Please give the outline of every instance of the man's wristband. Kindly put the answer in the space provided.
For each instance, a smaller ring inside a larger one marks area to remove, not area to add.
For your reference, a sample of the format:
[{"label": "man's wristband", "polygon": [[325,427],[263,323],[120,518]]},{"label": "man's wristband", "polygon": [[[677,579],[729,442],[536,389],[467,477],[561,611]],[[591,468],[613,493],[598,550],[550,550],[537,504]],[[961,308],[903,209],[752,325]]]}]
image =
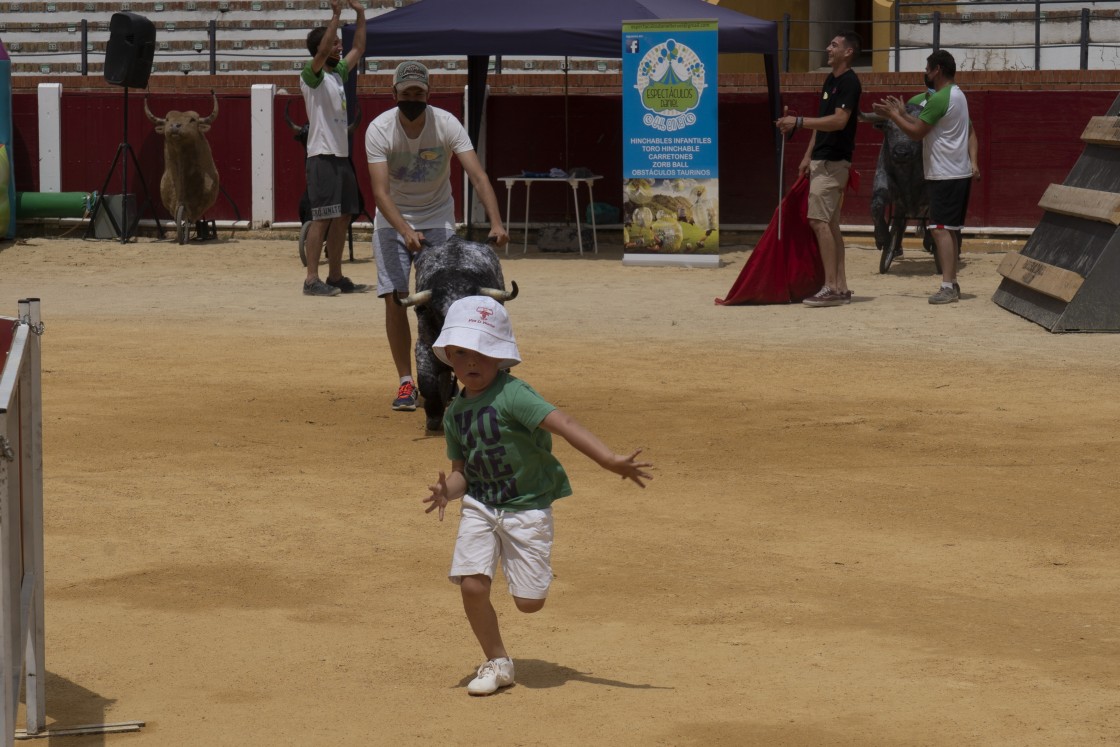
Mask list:
[{"label": "man's wristband", "polygon": [[796,119],[795,129],[799,129],[803,127],[803,117],[799,115]]}]

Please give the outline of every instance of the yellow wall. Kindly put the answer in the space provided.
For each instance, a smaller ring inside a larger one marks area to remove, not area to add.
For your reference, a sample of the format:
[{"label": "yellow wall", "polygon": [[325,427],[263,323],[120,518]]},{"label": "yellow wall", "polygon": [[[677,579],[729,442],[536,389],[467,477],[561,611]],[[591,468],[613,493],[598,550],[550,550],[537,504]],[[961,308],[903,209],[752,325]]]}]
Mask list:
[{"label": "yellow wall", "polygon": [[894,44],[893,8],[893,0],[874,0],[873,7],[873,48],[880,51],[875,51],[872,56],[872,68],[874,72],[889,72],[891,61],[891,52],[887,51]]},{"label": "yellow wall", "polygon": [[[719,0],[719,6],[764,20],[778,21],[779,66],[784,55],[783,40],[784,29],[781,22],[784,14],[788,13],[794,21],[809,18],[809,0]],[[751,54],[720,55],[719,67],[720,73],[757,73],[764,72],[762,56]],[[795,23],[791,26],[790,47],[794,49],[808,47],[808,25]],[[790,57],[790,70],[796,72],[805,71],[809,63],[809,52],[793,52]]]}]

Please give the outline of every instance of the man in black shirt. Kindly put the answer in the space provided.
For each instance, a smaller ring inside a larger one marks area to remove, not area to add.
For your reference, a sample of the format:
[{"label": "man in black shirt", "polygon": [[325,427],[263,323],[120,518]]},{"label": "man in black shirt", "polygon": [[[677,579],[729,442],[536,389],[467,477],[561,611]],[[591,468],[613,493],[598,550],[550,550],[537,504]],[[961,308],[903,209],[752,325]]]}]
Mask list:
[{"label": "man in black shirt", "polygon": [[851,293],[847,285],[845,266],[845,246],[839,227],[840,209],[850,170],[858,117],[852,115],[858,110],[861,87],[858,77],[851,68],[860,48],[858,36],[853,32],[845,32],[833,38],[827,49],[828,63],[832,69],[822,88],[818,117],[784,116],[774,122],[784,136],[802,127],[813,132],[799,167],[799,175],[810,174],[808,218],[817,240],[825,272],[825,284],[818,293],[804,300],[805,305],[820,307],[850,304]]}]

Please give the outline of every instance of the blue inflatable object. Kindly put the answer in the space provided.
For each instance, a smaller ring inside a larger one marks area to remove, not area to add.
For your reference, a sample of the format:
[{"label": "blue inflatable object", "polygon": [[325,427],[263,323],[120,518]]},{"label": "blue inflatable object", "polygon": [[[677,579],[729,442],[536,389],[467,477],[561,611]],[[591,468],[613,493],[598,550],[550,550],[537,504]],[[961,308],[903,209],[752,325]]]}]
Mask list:
[{"label": "blue inflatable object", "polygon": [[13,135],[12,114],[11,61],[4,45],[0,41],[0,237],[11,239],[15,238],[15,227],[16,223],[15,206],[16,201],[14,173],[12,163],[12,139]]}]

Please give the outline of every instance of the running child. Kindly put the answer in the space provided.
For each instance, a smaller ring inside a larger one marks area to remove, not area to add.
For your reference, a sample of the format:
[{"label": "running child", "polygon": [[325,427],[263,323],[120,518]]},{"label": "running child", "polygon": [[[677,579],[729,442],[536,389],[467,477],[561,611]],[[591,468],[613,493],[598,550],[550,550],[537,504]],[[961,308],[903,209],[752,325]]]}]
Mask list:
[{"label": "running child", "polygon": [[564,468],[552,454],[552,434],[558,435],[598,464],[643,488],[650,462],[635,462],[641,448],[626,456],[615,453],[583,426],[537,394],[530,386],[507,371],[521,360],[507,312],[500,303],[486,296],[471,296],[452,303],[433,351],[440,360],[452,367],[462,388],[443,417],[448,456],[452,462],[449,475],[441,470],[436,484],[429,486],[426,514],[436,510],[442,522],[448,502],[462,498],[461,518],[449,579],[460,586],[466,616],[486,658],[467,688],[470,695],[489,695],[514,683],[514,666],[504,645],[489,594],[499,560],[516,608],[531,614],[543,608],[553,576],[550,561],[553,538],[552,502],[572,493]]}]

